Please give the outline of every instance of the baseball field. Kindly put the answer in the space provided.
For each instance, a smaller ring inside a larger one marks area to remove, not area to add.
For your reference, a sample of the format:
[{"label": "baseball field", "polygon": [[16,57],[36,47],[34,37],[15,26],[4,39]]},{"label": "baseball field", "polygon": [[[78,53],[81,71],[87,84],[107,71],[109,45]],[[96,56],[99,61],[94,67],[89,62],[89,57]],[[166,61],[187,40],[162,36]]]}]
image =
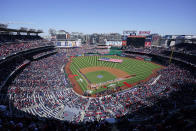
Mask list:
[{"label": "baseball field", "polygon": [[83,92],[87,90],[89,90],[94,94],[95,94],[104,90],[109,90],[118,87],[125,87],[126,85],[125,83],[132,85],[132,84],[148,80],[149,79],[155,74],[156,74],[156,71],[162,68],[162,66],[151,62],[140,60],[125,57],[115,56],[105,56],[104,57],[112,59],[118,59],[123,61],[120,63],[111,62],[105,61],[100,61],[98,60],[104,56],[79,56],[81,57],[73,57],[70,62],[70,63],[65,67],[71,71],[69,72],[67,71],[69,75],[73,76],[74,77],[70,78],[71,83],[77,87],[74,88],[80,88],[79,91],[81,89]]}]

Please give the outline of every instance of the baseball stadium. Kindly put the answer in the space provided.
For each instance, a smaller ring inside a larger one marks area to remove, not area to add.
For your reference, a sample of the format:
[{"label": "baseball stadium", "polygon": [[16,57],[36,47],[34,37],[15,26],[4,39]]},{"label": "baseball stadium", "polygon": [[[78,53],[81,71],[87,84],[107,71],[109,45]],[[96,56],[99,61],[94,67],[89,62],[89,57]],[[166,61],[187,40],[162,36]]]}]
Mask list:
[{"label": "baseball stadium", "polygon": [[78,57],[72,57],[69,63],[66,65],[65,70],[67,73],[69,78],[72,83],[75,83],[75,87],[73,89],[78,93],[82,95],[83,94],[95,96],[106,90],[115,90],[117,91],[126,89],[138,84],[138,83],[148,81],[151,77],[156,75],[158,70],[159,70],[164,67],[163,66],[150,62],[142,60],[139,60],[131,58],[116,56],[82,56]]},{"label": "baseball stadium", "polygon": [[178,1],[166,0],[162,1],[148,0],[139,1],[135,0],[63,0],[59,1],[25,0],[1,0],[0,5],[0,120],[0,131],[196,131],[196,27],[196,0],[182,0]]},{"label": "baseball stadium", "polygon": [[[195,43],[189,44],[182,43],[176,46],[174,51],[163,48],[151,47],[153,48],[146,47],[144,42],[143,47],[137,48],[134,45],[130,46],[129,40],[127,40],[127,44],[117,48],[105,49],[100,49],[93,45],[84,44],[78,47],[59,47],[59,42],[57,47],[54,42],[47,41],[39,36],[29,36],[28,38],[14,35],[12,36],[1,34],[1,41],[13,39],[30,40],[25,42],[11,42],[1,45],[0,51],[1,57],[0,68],[1,76],[1,94],[0,98],[1,102],[0,111],[3,120],[11,120],[25,122],[25,121],[46,123],[53,123],[54,127],[50,127],[52,130],[59,123],[75,129],[79,128],[83,129],[89,125],[93,126],[106,124],[105,128],[109,130],[116,125],[120,129],[128,126],[127,122],[134,127],[138,124],[144,123],[148,124],[152,122],[151,118],[155,118],[154,113],[158,113],[160,115],[163,110],[168,110],[175,111],[174,115],[179,111],[178,109],[186,107],[187,110],[194,110],[195,89],[195,56],[183,53],[179,54],[178,50],[187,46],[195,47]],[[8,28],[0,29],[8,31],[14,31]],[[132,39],[137,42],[136,38],[128,37],[127,39]],[[142,46],[140,41],[139,46]],[[195,118],[188,118],[192,120]],[[39,34],[40,32],[34,32]],[[189,50],[191,52],[193,48]]]}]

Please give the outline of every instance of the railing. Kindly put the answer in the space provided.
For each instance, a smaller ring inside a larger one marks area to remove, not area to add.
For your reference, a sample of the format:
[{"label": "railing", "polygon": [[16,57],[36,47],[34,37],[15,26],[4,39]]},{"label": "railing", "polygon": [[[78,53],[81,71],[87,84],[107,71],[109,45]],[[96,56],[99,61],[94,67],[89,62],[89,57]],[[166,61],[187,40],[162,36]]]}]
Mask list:
[{"label": "railing", "polygon": [[0,92],[2,89],[6,84],[9,79],[20,69],[21,69],[30,63],[30,61],[29,60],[25,60],[22,64],[16,67],[16,69],[13,69],[15,70],[11,72],[5,79],[1,84],[0,87]]}]

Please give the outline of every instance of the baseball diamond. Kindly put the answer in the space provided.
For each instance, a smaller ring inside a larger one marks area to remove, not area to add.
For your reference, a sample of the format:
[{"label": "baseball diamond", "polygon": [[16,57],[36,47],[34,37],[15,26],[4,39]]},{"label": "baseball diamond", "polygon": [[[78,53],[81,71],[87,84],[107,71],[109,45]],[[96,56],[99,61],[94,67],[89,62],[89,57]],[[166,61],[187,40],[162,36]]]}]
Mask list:
[{"label": "baseball diamond", "polygon": [[90,82],[94,84],[96,83],[100,83],[111,80],[114,80],[116,77],[109,72],[100,70],[99,71],[95,71],[86,73],[85,75]]},{"label": "baseball diamond", "polygon": [[[83,56],[73,57],[70,62],[65,68],[67,73],[72,75],[76,77],[70,78],[71,83],[73,83],[73,88],[77,93],[82,94],[86,91],[92,90],[91,91],[91,95],[101,92],[105,90],[115,90],[120,87],[122,89],[126,89],[132,87],[131,85],[136,85],[134,84],[146,81],[156,74],[156,72],[162,68],[164,67],[162,66],[154,63],[136,59],[111,55],[112,56],[105,56],[104,58],[120,60],[123,62],[119,63],[104,61],[100,61],[101,56]],[[113,84],[116,86],[111,86],[109,85]]]}]

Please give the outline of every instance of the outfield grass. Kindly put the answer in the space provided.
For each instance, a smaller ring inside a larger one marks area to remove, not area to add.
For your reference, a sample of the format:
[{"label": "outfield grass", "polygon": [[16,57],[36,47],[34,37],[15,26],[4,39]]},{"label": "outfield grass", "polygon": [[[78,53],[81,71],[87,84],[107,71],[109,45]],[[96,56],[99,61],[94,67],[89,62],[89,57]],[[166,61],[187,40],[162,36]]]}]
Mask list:
[{"label": "outfield grass", "polygon": [[[123,59],[123,62],[121,63],[114,63],[110,62],[98,61],[99,58],[104,57],[102,56],[87,56],[83,57],[74,57],[70,66],[72,73],[77,75],[79,76],[75,77],[81,87],[83,91],[87,90],[87,82],[84,78],[80,73],[79,70],[82,68],[97,66],[103,66],[107,67],[116,68],[126,72],[131,75],[135,74],[136,76],[129,79],[127,79],[118,83],[119,86],[124,85],[123,82],[125,81],[130,84],[133,83],[137,82],[141,80],[144,80],[151,75],[153,70],[156,69],[160,68],[161,66],[154,64],[150,62],[144,61],[139,60],[125,57],[113,56],[104,56],[105,57],[119,59]],[[94,93],[104,90],[105,90],[105,88],[103,89],[101,88],[93,92]],[[90,78],[89,76],[88,80]],[[82,82],[81,80],[82,78]]]},{"label": "outfield grass", "polygon": [[[116,77],[112,74],[106,71],[97,71],[93,72],[89,72],[85,74],[85,75],[89,81],[93,84],[102,83],[107,81],[116,79]],[[99,75],[103,77],[102,78],[98,78]]]}]

